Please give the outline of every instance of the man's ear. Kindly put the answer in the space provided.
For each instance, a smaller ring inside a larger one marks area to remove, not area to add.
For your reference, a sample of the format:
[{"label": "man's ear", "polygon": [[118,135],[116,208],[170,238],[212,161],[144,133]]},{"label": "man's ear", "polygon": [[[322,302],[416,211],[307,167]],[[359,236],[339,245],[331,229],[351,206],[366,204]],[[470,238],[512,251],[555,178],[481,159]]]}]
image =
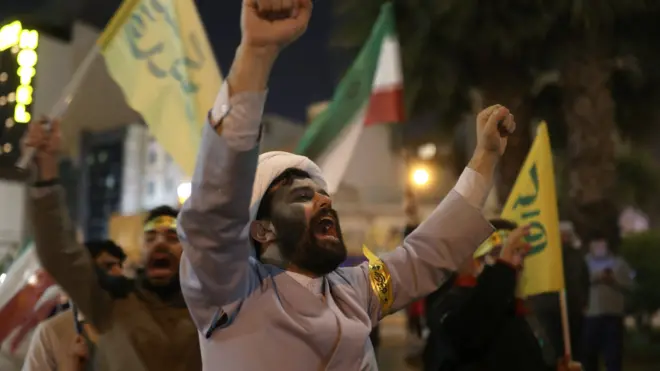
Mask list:
[{"label": "man's ear", "polygon": [[269,243],[274,241],[276,236],[273,230],[271,222],[261,220],[251,221],[250,230],[250,236],[257,242],[262,245]]}]

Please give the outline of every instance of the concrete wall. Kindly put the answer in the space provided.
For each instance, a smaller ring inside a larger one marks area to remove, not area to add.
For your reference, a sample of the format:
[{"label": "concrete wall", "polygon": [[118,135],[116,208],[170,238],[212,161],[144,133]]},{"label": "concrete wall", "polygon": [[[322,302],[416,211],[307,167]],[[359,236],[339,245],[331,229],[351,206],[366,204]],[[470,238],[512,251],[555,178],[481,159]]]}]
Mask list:
[{"label": "concrete wall", "polygon": [[0,262],[6,254],[12,254],[21,244],[24,236],[25,220],[26,217],[25,212],[26,187],[23,183],[0,180]]}]

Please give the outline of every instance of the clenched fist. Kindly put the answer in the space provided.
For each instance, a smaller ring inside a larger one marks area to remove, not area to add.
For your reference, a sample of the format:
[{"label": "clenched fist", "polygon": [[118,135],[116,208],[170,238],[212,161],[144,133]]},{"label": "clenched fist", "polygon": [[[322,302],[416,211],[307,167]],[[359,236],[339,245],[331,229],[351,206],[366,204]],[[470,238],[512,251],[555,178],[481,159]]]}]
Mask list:
[{"label": "clenched fist", "polygon": [[279,50],[297,39],[305,32],[312,13],[312,0],[243,0],[243,6],[241,22],[242,32],[242,44],[246,46],[271,48]]},{"label": "clenched fist", "polygon": [[507,143],[507,136],[515,131],[516,124],[513,116],[506,107],[499,105],[494,105],[485,109],[478,114],[476,131],[477,135],[477,149],[489,153],[495,153],[501,156],[505,151]]}]

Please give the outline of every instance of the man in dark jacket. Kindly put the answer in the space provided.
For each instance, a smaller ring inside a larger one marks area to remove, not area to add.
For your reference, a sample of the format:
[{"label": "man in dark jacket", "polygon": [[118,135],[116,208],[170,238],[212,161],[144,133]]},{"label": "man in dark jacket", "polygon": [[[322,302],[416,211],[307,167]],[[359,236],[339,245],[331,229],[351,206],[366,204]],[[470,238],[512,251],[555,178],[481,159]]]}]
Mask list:
[{"label": "man in dark jacket", "polygon": [[[529,247],[523,240],[528,231],[527,227],[516,228],[515,224],[501,220],[490,221],[497,230],[475,254],[475,260],[467,263],[455,278],[452,287],[439,289],[451,291],[449,295],[441,296],[429,303],[429,323],[431,332],[425,353],[425,368],[429,371],[479,370],[542,371],[556,369],[554,352],[547,347],[544,332],[527,310],[522,300],[515,298],[515,291],[520,270]],[[573,370],[577,366],[573,365],[569,370]]]}]

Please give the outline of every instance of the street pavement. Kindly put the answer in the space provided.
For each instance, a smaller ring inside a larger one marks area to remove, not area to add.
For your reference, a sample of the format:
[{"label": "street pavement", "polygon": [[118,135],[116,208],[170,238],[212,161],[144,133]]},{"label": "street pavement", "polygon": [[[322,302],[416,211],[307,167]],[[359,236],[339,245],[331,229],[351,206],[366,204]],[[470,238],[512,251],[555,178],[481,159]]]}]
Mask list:
[{"label": "street pavement", "polygon": [[381,347],[378,353],[379,371],[417,371],[417,369],[406,364],[405,359],[406,354],[411,350],[412,346],[409,346],[407,340],[406,321],[405,312],[400,312],[387,317],[381,321],[380,327],[381,339]]}]

